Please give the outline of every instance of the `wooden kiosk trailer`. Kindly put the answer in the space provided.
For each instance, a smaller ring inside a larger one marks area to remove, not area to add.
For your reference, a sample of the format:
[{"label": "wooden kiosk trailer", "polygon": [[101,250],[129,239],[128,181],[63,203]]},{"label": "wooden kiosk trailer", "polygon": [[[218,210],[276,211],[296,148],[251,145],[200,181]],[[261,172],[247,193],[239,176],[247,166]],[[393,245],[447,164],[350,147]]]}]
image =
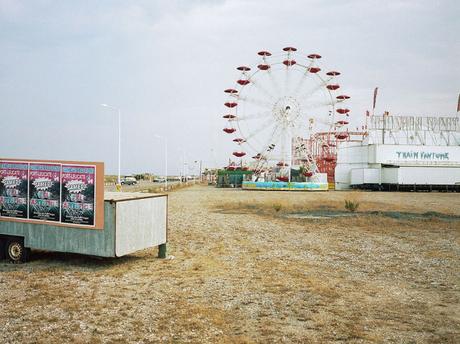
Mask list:
[{"label": "wooden kiosk trailer", "polygon": [[159,245],[159,257],[166,258],[168,196],[164,194],[110,192],[104,194],[104,180],[103,163],[66,162],[62,161],[38,161],[10,159],[0,159],[0,257],[5,257],[14,262],[23,262],[27,260],[30,249],[35,249],[82,254],[105,257],[118,257]]}]

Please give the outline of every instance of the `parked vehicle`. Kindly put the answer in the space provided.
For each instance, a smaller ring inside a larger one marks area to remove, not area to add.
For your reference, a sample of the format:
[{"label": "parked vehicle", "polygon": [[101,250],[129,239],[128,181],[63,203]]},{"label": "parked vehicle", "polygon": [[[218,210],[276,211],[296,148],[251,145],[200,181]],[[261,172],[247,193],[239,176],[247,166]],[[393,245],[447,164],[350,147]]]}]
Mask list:
[{"label": "parked vehicle", "polygon": [[134,185],[138,183],[136,179],[133,177],[125,177],[121,179],[121,184],[124,185]]}]

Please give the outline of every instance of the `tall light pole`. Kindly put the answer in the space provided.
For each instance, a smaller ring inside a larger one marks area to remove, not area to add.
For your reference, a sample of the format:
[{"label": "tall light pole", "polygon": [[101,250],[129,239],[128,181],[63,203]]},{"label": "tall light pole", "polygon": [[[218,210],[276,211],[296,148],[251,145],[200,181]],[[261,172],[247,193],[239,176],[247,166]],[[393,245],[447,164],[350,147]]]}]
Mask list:
[{"label": "tall light pole", "polygon": [[196,161],[194,162],[197,163],[199,162],[199,180],[201,184],[202,180],[202,160],[198,160],[200,161]]},{"label": "tall light pole", "polygon": [[114,110],[118,112],[118,171],[117,184],[121,186],[121,110],[118,108],[111,106],[107,104],[101,104],[101,106],[109,108]]},{"label": "tall light pole", "polygon": [[187,180],[185,172],[185,166],[188,164],[185,161],[185,149],[184,151],[181,147],[179,150],[182,154],[181,164],[182,166],[180,170],[181,176],[181,183],[184,182],[188,181]]},{"label": "tall light pole", "polygon": [[188,179],[186,172],[187,172],[186,167],[188,168],[188,164],[189,163],[185,162],[185,156],[183,159],[183,174],[185,183],[187,183]]},{"label": "tall light pole", "polygon": [[155,135],[157,134],[153,135],[157,138],[162,139],[164,139],[165,143],[165,183],[165,191],[167,191],[168,185],[168,167],[167,146],[167,139],[165,136]]}]

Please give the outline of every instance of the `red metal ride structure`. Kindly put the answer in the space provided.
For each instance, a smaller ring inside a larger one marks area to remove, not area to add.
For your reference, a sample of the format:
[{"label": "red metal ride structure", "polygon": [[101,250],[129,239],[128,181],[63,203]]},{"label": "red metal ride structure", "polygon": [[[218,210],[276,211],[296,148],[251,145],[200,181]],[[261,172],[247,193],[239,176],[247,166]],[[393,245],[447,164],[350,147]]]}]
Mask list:
[{"label": "red metal ride structure", "polygon": [[[366,135],[366,133],[361,131],[348,131],[337,135],[333,132],[318,132],[312,135],[310,138],[302,139],[304,144],[309,146],[309,150],[312,152],[313,158],[316,162],[316,165],[318,172],[327,174],[328,183],[334,183],[335,177],[335,169],[337,162],[337,149],[342,144],[347,144],[351,142],[357,143],[362,141]],[[299,156],[296,156],[294,162],[300,165],[303,158]]]}]

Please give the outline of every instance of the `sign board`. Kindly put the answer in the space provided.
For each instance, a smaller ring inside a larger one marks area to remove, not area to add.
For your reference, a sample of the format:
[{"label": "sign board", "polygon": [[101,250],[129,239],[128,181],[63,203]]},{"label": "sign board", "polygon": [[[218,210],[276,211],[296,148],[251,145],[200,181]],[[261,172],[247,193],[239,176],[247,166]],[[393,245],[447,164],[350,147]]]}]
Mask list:
[{"label": "sign board", "polygon": [[370,125],[369,129],[374,130],[389,130],[396,131],[400,130],[405,131],[420,131],[424,130],[431,131],[435,131],[460,132],[460,117],[431,117],[409,116],[372,116],[370,119]]},{"label": "sign board", "polygon": [[59,226],[88,228],[93,229],[103,229],[104,225],[103,191],[104,181],[104,163],[26,160],[14,159],[0,159],[0,221],[9,221],[39,223],[49,222],[53,225]]},{"label": "sign board", "polygon": [[2,162],[0,164],[0,217],[19,218],[27,218],[28,179],[28,164],[17,162]]},{"label": "sign board", "polygon": [[30,163],[29,166],[29,216],[28,218],[32,219],[54,221],[60,222],[61,176],[61,166],[57,164],[48,164]]},{"label": "sign board", "polygon": [[460,163],[460,148],[457,146],[434,146],[412,145],[370,145],[369,163],[414,165],[430,165],[437,166],[441,165],[448,166],[458,166]]},{"label": "sign board", "polygon": [[90,225],[94,225],[94,216],[95,184],[96,172],[94,166],[62,165],[62,184],[63,184],[61,196],[62,202],[61,221],[65,223]]}]

